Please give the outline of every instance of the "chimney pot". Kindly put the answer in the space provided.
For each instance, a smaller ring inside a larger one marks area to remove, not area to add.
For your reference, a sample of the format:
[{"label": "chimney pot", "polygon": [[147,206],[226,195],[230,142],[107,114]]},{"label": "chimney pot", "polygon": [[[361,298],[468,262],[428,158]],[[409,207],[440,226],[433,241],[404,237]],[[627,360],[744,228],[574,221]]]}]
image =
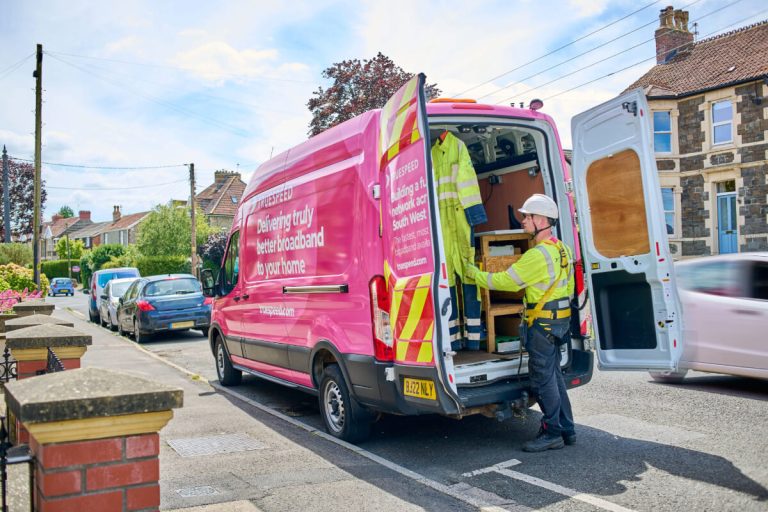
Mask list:
[{"label": "chimney pot", "polygon": [[660,23],[655,32],[656,54],[657,64],[664,64],[669,61],[672,57],[689,49],[693,42],[694,36],[688,29],[688,21],[689,15],[688,11],[676,10],[671,6],[667,6],[666,8],[661,10],[659,15]]},{"label": "chimney pot", "polygon": [[91,211],[81,210],[79,212],[79,218],[82,220],[86,221],[90,221],[91,219]]},{"label": "chimney pot", "polygon": [[112,216],[113,218],[113,222],[116,222],[120,220],[121,216],[121,210],[119,205],[114,205],[113,208],[113,212]]}]

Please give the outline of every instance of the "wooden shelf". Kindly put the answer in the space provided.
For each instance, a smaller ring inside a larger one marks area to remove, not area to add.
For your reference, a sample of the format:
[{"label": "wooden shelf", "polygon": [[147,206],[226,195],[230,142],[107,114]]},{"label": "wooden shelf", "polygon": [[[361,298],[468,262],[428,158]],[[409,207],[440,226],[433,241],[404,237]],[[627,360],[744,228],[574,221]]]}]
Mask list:
[{"label": "wooden shelf", "polygon": [[514,315],[522,313],[524,309],[522,303],[517,303],[513,304],[494,304],[490,306],[488,313],[489,316],[493,316]]}]

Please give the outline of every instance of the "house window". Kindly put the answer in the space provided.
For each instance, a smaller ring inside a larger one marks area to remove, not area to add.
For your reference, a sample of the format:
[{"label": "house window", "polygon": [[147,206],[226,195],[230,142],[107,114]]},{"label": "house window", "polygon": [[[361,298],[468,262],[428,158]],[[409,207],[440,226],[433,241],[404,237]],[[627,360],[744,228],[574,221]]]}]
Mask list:
[{"label": "house window", "polygon": [[713,144],[720,144],[727,143],[732,141],[732,106],[730,100],[726,100],[712,103],[712,112]]},{"label": "house window", "polygon": [[667,235],[674,235],[675,219],[675,211],[674,188],[662,188],[662,199]]},{"label": "house window", "polygon": [[653,112],[654,147],[655,153],[669,153],[672,151],[671,140],[671,111],[660,111],[658,112]]}]

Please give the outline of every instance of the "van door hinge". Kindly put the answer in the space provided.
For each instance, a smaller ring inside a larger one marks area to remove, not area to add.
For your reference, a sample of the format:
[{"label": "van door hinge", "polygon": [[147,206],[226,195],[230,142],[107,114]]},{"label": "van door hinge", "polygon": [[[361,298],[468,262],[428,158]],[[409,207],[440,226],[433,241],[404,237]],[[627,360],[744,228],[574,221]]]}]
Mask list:
[{"label": "van door hinge", "polygon": [[565,189],[567,193],[573,193],[574,188],[573,187],[573,182],[572,180],[570,181],[566,181],[565,184]]},{"label": "van door hinge", "polygon": [[375,184],[372,188],[372,195],[373,199],[380,199],[381,193],[379,184]]},{"label": "van door hinge", "polygon": [[622,104],[622,108],[626,110],[627,112],[633,114],[636,118],[637,114],[637,103],[636,101],[632,101],[630,102],[623,102]]}]

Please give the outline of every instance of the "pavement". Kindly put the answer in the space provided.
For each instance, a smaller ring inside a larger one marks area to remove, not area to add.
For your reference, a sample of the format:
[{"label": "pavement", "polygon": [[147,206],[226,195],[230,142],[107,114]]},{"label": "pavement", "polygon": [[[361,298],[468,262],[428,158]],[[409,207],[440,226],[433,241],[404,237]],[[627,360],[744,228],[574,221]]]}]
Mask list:
[{"label": "pavement", "polygon": [[[260,404],[241,400],[195,374],[166,361],[131,341],[92,324],[76,311],[56,309],[53,316],[74,320],[75,328],[93,336],[93,342],[82,359],[82,367],[97,367],[126,372],[183,389],[184,406],[174,411],[174,417],[160,433],[160,468],[161,510],[178,510],[190,512],[321,511],[356,510],[361,511],[476,510],[467,504],[361,455],[354,446],[328,440],[327,434],[286,421]],[[16,475],[13,487],[24,490],[24,475]]]}]

